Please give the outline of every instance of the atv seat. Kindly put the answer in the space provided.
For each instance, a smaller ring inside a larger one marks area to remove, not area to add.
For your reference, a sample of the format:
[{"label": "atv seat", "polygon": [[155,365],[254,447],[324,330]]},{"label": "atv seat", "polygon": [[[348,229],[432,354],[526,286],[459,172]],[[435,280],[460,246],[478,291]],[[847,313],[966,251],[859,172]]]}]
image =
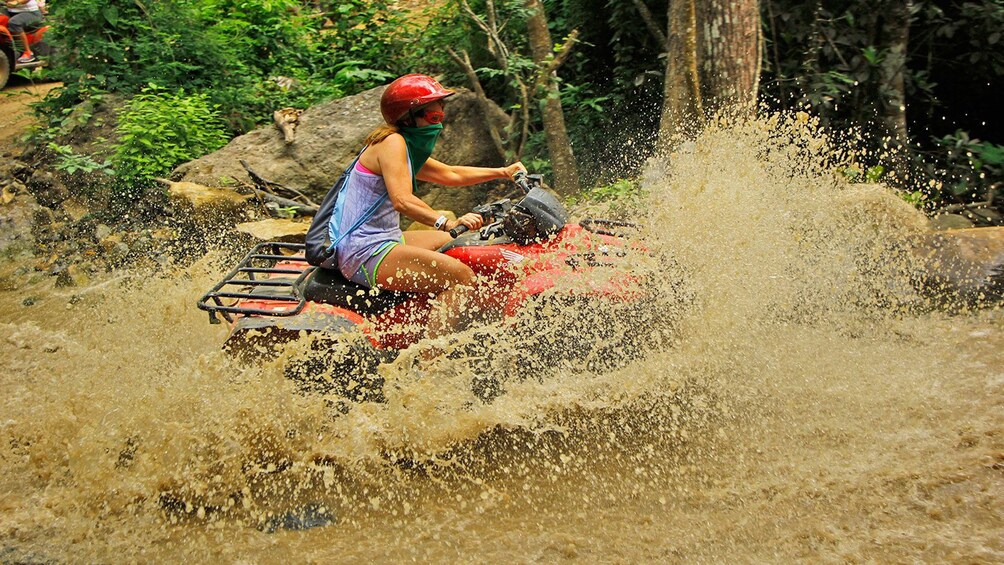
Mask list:
[{"label": "atv seat", "polygon": [[348,280],[336,269],[315,268],[313,272],[305,279],[302,294],[307,301],[318,302],[332,305],[354,311],[363,316],[369,316],[381,314],[411,298],[411,293],[384,290],[372,295],[370,290],[358,284]]}]

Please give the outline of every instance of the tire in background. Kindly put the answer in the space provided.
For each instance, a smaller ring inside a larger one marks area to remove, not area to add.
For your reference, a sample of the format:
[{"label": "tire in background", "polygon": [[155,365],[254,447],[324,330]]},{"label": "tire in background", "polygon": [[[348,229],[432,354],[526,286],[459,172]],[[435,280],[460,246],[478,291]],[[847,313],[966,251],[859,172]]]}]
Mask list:
[{"label": "tire in background", "polygon": [[4,49],[0,49],[0,89],[2,89],[6,86],[11,74],[11,63],[13,60],[8,52]]}]

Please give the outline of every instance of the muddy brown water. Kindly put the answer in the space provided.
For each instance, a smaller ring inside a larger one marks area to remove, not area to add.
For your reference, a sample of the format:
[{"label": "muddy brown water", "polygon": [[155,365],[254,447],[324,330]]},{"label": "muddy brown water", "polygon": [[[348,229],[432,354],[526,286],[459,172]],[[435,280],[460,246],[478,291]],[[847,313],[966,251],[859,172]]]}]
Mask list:
[{"label": "muddy brown water", "polygon": [[[844,184],[830,172],[836,149],[799,120],[777,120],[711,131],[664,166],[651,166],[644,182],[648,250],[633,265],[670,292],[648,307],[660,315],[643,318],[669,336],[609,368],[583,362],[537,363],[547,378],[510,379],[507,393],[488,405],[472,396],[469,380],[485,366],[481,350],[418,363],[412,355],[382,368],[388,402],[353,404],[346,413],[327,395],[299,393],[278,362],[250,368],[234,363],[218,349],[226,329],[208,324],[193,302],[224,270],[214,255],[184,269],[152,277],[124,271],[110,284],[90,289],[55,289],[38,285],[0,294],[4,360],[0,388],[0,562],[182,561],[275,562],[433,561],[438,562],[716,562],[867,561],[1004,562],[1004,326],[999,308],[951,314],[926,307],[907,282],[915,265],[901,259],[894,242],[920,228],[920,220],[882,190]],[[541,330],[579,316],[592,325],[588,310],[547,308]],[[492,348],[532,351],[543,337],[506,336]],[[453,339],[454,345],[480,338],[472,332]]]}]

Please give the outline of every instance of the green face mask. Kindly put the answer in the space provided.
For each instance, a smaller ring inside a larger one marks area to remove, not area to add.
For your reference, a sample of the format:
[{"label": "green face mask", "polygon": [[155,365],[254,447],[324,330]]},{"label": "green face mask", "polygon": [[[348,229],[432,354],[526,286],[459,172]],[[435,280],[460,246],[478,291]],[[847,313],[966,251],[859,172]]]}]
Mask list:
[{"label": "green face mask", "polygon": [[400,127],[399,129],[406,142],[413,171],[413,188],[417,188],[417,175],[432,153],[439,136],[443,129],[442,123],[421,127]]}]

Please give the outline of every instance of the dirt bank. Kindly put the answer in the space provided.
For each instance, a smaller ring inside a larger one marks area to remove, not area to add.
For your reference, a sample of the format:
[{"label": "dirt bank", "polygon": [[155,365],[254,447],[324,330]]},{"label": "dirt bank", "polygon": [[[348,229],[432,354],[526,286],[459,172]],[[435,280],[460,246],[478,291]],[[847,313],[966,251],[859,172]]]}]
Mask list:
[{"label": "dirt bank", "polygon": [[41,100],[53,89],[62,86],[60,82],[44,83],[31,83],[19,77],[13,77],[11,83],[2,92],[0,96],[0,154],[5,159],[19,155],[21,151],[18,141],[36,121],[31,113],[30,104]]}]

